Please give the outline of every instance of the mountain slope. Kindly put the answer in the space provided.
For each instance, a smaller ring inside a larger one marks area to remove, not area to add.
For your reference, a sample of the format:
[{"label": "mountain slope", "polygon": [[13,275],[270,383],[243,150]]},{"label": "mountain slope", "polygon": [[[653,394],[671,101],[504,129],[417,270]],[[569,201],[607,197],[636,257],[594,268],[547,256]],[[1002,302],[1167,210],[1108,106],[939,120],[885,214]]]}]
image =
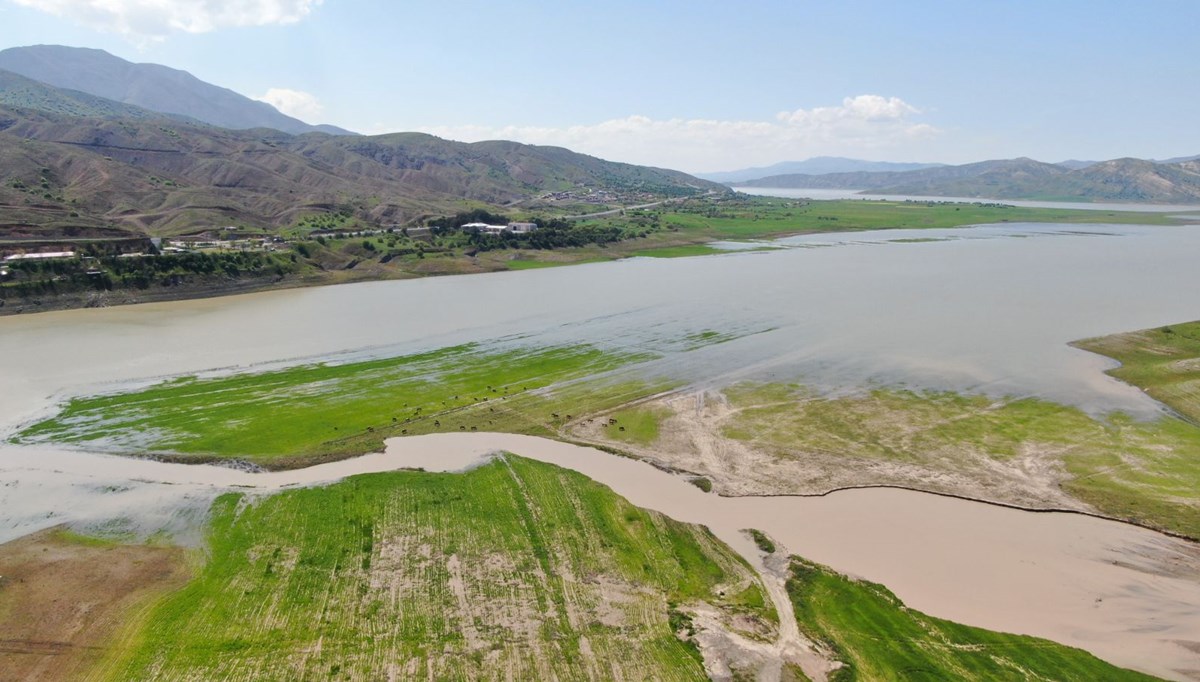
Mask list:
[{"label": "mountain slope", "polygon": [[1020,158],[901,172],[868,172],[819,175],[781,175],[759,179],[734,185],[782,188],[825,188],[862,190],[869,194],[968,197],[999,199],[1044,199],[1086,201],[1113,201],[1179,203],[1200,203],[1200,173],[1196,162],[1160,163],[1136,159],[1121,159],[1092,163],[1077,169]]},{"label": "mountain slope", "polygon": [[231,90],[206,83],[186,72],[155,64],[136,64],[116,57],[102,50],[49,45],[8,48],[0,52],[0,68],[55,87],[73,90],[167,114],[180,115],[221,127],[239,129],[265,127],[291,133],[324,132],[335,134],[353,134],[332,126],[314,126],[283,114],[268,104],[248,98]]},{"label": "mountain slope", "polygon": [[[79,117],[140,119],[163,118],[164,114],[133,105],[125,104],[79,91],[57,88],[0,68],[0,105],[24,108]],[[170,116],[182,120],[190,120],[180,116]]]},{"label": "mountain slope", "polygon": [[698,177],[716,182],[743,182],[771,176],[796,174],[819,175],[834,173],[863,172],[897,172],[937,167],[944,164],[879,162],[837,157],[821,156],[801,161],[783,162],[765,167],[750,168],[733,171],[697,174]]},{"label": "mountain slope", "polygon": [[289,225],[305,214],[348,211],[369,224],[399,224],[431,213],[442,214],[481,204],[500,206],[551,192],[588,189],[676,196],[725,189],[682,173],[609,162],[559,148],[505,142],[457,143],[418,133],[377,136],[290,135],[272,130],[230,130],[165,118],[87,118],[0,105],[0,233],[9,236],[61,235],[67,227],[122,229],[136,233],[173,234],[235,223],[272,229]]}]

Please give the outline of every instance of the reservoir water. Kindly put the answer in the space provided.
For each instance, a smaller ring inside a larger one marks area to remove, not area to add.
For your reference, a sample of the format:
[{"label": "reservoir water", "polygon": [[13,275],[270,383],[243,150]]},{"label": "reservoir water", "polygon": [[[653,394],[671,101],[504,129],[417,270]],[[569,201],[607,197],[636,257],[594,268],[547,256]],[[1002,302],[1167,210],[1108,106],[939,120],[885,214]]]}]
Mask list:
[{"label": "reservoir water", "polygon": [[1179,213],[1191,218],[1200,217],[1200,205],[1190,204],[1153,204],[1126,202],[1073,202],[955,197],[903,195],[864,193],[868,190],[851,189],[803,188],[738,187],[737,191],[758,196],[771,196],[785,198],[801,198],[817,200],[868,200],[969,203],[993,203],[1032,208]]},{"label": "reservoir water", "polygon": [[[735,340],[681,356],[668,352],[654,369],[707,386],[754,378],[799,380],[834,392],[879,383],[1046,397],[1097,412],[1120,410],[1147,417],[1162,409],[1140,392],[1104,376],[1109,361],[1065,346],[1070,340],[1200,318],[1200,227],[1062,226],[1006,224],[973,228],[818,235],[779,240],[779,249],[670,260],[639,259],[555,269],[304,289],[198,301],[0,318],[0,429],[6,435],[68,395],[113,389],[170,375],[404,352],[468,341],[542,344],[585,341],[618,348],[652,347],[664,340],[707,329],[735,334]],[[1200,666],[1200,647],[1179,644],[1200,641],[1200,562],[1195,545],[1117,523],[1066,514],[1036,514],[923,494],[881,489],[850,491],[821,498],[719,499],[646,465],[571,446],[496,433],[393,441],[387,453],[295,472],[256,475],[224,468],[172,465],[41,447],[0,446],[0,541],[60,522],[154,524],[193,532],[212,496],[232,486],[272,489],[400,466],[458,467],[488,450],[504,449],[577,468],[639,503],[687,521],[705,523],[737,546],[739,527],[762,527],[798,554],[888,586],[917,609],[971,624],[1050,637],[1118,663],[1180,680]]]}]

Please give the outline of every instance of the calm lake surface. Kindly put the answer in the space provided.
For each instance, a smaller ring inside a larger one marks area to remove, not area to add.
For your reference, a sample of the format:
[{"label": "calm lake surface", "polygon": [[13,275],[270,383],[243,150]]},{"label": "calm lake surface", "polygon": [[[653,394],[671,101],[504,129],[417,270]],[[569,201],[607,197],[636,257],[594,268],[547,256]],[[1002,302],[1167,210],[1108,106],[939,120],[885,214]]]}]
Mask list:
[{"label": "calm lake surface", "polygon": [[527,343],[588,342],[610,347],[641,348],[707,329],[743,334],[738,340],[688,354],[686,362],[669,355],[660,363],[662,371],[710,385],[749,379],[797,380],[832,391],[878,383],[1047,397],[1095,411],[1122,410],[1149,416],[1160,408],[1139,392],[1101,374],[1110,361],[1066,346],[1071,340],[1200,318],[1199,226],[1163,227],[1007,224],[972,228],[882,231],[783,238],[776,250],[678,259],[637,259],[553,269],[310,288],[206,300],[0,318],[0,412],[7,427],[35,416],[64,394],[89,390],[96,385],[191,372],[346,355],[393,354],[462,342],[522,339]]},{"label": "calm lake surface", "polygon": [[737,187],[737,191],[752,195],[788,198],[802,198],[818,200],[840,200],[844,199],[931,202],[976,203],[1001,203],[1007,205],[1036,208],[1179,213],[1191,218],[1200,217],[1200,205],[1128,203],[1116,202],[1067,202],[957,197],[877,194],[864,194],[867,190],[853,189],[801,188]]},{"label": "calm lake surface", "polygon": [[[685,354],[668,354],[649,369],[712,387],[748,379],[798,380],[833,392],[883,384],[1045,397],[1099,412],[1120,410],[1147,417],[1162,409],[1140,392],[1103,376],[1108,360],[1065,346],[1070,340],[1200,318],[1200,227],[1007,224],[972,228],[815,235],[778,240],[775,250],[669,260],[639,259],[553,269],[304,289],[209,300],[0,318],[0,430],[7,434],[70,394],[109,390],[170,375],[409,352],[467,341],[489,344],[589,342],[612,348],[659,348],[663,341],[708,329],[737,334],[737,340]],[[1127,526],[1064,514],[1034,514],[915,493],[881,490],[850,491],[816,499],[720,500],[648,466],[598,453],[560,452],[556,443],[518,440],[499,434],[469,434],[474,439],[414,440],[406,452],[360,458],[325,469],[263,477],[222,468],[169,465],[46,448],[0,445],[0,541],[64,521],[194,530],[213,495],[234,485],[271,489],[337,479],[340,475],[414,464],[422,452],[475,458],[484,450],[503,447],[580,469],[633,500],[686,520],[710,524],[734,544],[738,527],[764,527],[797,553],[887,585],[917,608],[973,624],[1045,636],[1088,649],[1113,662],[1180,679],[1179,668],[1200,669],[1200,655],[1175,643],[1200,640],[1200,574],[1164,574],[1163,565],[1189,571],[1199,566],[1191,545]]]}]

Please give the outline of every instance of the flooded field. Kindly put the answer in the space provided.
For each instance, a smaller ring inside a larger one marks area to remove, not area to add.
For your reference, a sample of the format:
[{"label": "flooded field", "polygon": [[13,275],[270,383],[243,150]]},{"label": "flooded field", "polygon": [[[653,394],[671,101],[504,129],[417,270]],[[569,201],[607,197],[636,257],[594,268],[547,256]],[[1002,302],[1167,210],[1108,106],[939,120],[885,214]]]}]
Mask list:
[{"label": "flooded field", "polygon": [[1191,259],[1200,245],[1200,230],[1193,227],[1046,226],[1015,224],[946,230],[886,231],[780,239],[778,250],[678,259],[640,259],[546,270],[345,285],[133,307],[59,312],[0,320],[0,362],[7,386],[0,403],[6,425],[29,420],[62,394],[91,390],[94,386],[194,372],[353,355],[390,355],[466,342],[518,337],[549,344],[583,342],[634,349],[647,338],[670,338],[703,329],[761,332],[705,351],[702,363],[691,357],[686,367],[663,366],[699,383],[749,379],[802,378],[807,384],[839,389],[868,382],[1039,396],[1099,411],[1117,409],[1148,414],[1158,409],[1138,392],[1101,375],[1108,361],[1065,346],[1069,341],[1200,317],[1200,302],[1178,293],[1198,290],[1200,275]]},{"label": "flooded field", "polygon": [[[797,381],[835,393],[878,384],[1043,397],[1099,413],[1116,410],[1152,417],[1163,409],[1139,391],[1102,375],[1109,361],[1065,345],[1076,339],[1200,318],[1200,302],[1185,293],[1200,290],[1200,272],[1194,266],[1200,235],[1195,227],[1048,226],[1008,224],[981,228],[818,235],[780,240],[774,250],[669,260],[646,259],[546,270],[340,286],[127,308],[76,311],[0,319],[0,428],[6,436],[71,395],[122,389],[174,375],[390,355],[465,342],[555,344],[582,342],[629,351],[659,340],[711,329],[737,338],[684,354],[667,353],[639,371],[674,377],[700,389],[748,380]],[[685,521],[706,524],[739,551],[750,552],[740,528],[761,527],[793,553],[888,586],[911,605],[930,614],[994,629],[1038,635],[1087,649],[1112,662],[1180,680],[1200,666],[1200,654],[1181,643],[1200,641],[1200,564],[1195,545],[1121,524],[1076,515],[1033,513],[901,490],[853,490],[816,498],[717,498],[649,465],[547,440],[478,432],[391,441],[388,452],[287,472],[256,474],[225,468],[124,459],[50,447],[0,446],[0,539],[7,540],[65,521],[148,534],[161,529],[194,543],[212,497],[229,488],[273,489],[331,481],[350,474],[406,467],[458,469],[499,448],[577,469],[640,504]]]}]

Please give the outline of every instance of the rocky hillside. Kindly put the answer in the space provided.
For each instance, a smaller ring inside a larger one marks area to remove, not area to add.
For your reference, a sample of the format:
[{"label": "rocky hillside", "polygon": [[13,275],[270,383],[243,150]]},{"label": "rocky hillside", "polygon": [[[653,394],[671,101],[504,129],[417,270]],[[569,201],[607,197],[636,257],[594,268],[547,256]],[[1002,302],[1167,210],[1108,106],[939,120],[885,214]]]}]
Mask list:
[{"label": "rocky hillside", "polygon": [[268,129],[234,130],[144,114],[126,116],[118,103],[86,105],[98,112],[108,105],[107,117],[69,115],[72,95],[41,98],[53,112],[0,105],[0,238],[47,238],[59,236],[106,236],[114,232],[169,235],[231,224],[277,229],[292,224],[302,215],[348,211],[369,224],[402,224],[423,216],[483,205],[498,207],[554,192],[606,191],[613,194],[664,197],[699,193],[723,187],[678,172],[609,162],[563,149],[497,141],[465,144],[416,133],[371,136],[292,135]]}]

